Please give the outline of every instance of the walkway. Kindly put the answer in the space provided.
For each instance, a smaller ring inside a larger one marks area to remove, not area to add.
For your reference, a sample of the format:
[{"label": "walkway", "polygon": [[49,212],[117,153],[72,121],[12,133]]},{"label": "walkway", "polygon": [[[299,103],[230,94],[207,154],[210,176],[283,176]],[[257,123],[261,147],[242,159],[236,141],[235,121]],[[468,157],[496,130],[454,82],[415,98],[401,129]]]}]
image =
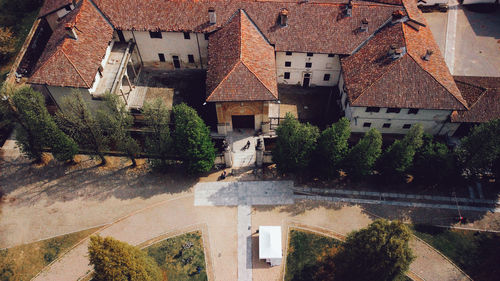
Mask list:
[{"label": "walkway", "polygon": [[[255,164],[256,159],[256,155],[255,148],[258,137],[254,137],[255,131],[253,130],[248,130],[244,129],[240,132],[236,131],[228,133],[227,139],[232,151],[233,163],[232,168],[238,168],[252,166]],[[250,144],[245,150],[244,148],[248,141]]]}]

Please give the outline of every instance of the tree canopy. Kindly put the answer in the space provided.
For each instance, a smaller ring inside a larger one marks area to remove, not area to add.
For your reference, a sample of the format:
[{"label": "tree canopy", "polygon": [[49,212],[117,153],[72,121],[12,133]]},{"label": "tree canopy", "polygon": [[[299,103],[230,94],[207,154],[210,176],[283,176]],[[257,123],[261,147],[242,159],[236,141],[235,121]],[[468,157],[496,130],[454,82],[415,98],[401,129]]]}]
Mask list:
[{"label": "tree canopy", "polygon": [[197,173],[209,171],[213,166],[215,158],[215,148],[210,136],[210,132],[209,129],[194,109],[183,103],[173,107],[174,128],[173,135],[174,144],[177,154],[182,158],[184,165],[189,173]]},{"label": "tree canopy", "polygon": [[381,147],[382,145],[382,137],[379,131],[373,128],[368,131],[348,153],[343,164],[343,167],[346,171],[349,177],[356,179],[369,175],[371,173],[374,166],[382,151]]},{"label": "tree canopy", "polygon": [[287,113],[286,117],[276,130],[277,138],[276,145],[272,152],[272,157],[277,166],[278,171],[282,173],[294,172],[298,172],[308,167],[312,159],[313,153],[316,148],[316,141],[319,136],[319,129],[316,127],[309,124],[303,124],[296,120],[293,115]]},{"label": "tree canopy", "polygon": [[445,144],[435,141],[432,135],[425,134],[423,138],[423,145],[417,150],[415,154],[413,166],[411,170],[417,181],[428,184],[439,184],[445,182],[455,175],[455,160],[452,153]]},{"label": "tree canopy", "polygon": [[411,233],[407,226],[398,221],[389,221],[381,219],[375,221],[366,228],[350,233],[347,237],[345,242],[337,253],[333,258],[334,270],[334,280],[339,281],[363,281],[367,280],[374,281],[384,281],[403,280],[405,274],[414,258],[412,251],[409,246],[409,241],[411,237]]},{"label": "tree canopy", "polygon": [[155,99],[153,102],[144,104],[143,111],[144,119],[150,132],[146,138],[145,147],[146,152],[159,158],[152,158],[148,161],[155,167],[166,167],[166,161],[170,156],[174,154],[174,150],[169,128],[170,116],[170,112],[161,99]]},{"label": "tree canopy", "polygon": [[103,238],[99,236],[91,236],[88,248],[90,264],[94,266],[94,280],[99,281],[153,281],[162,280],[161,272],[154,260],[139,249],[126,243],[122,242],[110,237]]},{"label": "tree canopy", "polygon": [[351,132],[350,127],[350,123],[348,119],[344,117],[326,129],[322,131],[318,139],[316,153],[317,165],[317,169],[321,175],[331,178],[338,176],[338,171],[341,167],[339,166],[349,150],[348,140]]}]

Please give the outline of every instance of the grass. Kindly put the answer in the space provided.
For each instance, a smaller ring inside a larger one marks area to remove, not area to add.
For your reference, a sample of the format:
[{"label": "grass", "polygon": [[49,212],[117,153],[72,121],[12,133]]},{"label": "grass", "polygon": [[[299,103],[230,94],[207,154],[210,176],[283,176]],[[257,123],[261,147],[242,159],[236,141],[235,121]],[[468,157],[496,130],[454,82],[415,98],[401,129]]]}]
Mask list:
[{"label": "grass", "polygon": [[300,280],[312,280],[314,274],[317,269],[317,266],[323,258],[334,254],[341,243],[339,240],[310,232],[300,230],[292,229],[290,233],[288,252],[286,262],[285,281]]},{"label": "grass", "polygon": [[[154,244],[144,249],[145,252],[155,260],[163,272],[164,280],[171,280],[182,281],[187,280],[198,281],[207,280],[207,275],[203,244],[200,231],[195,231],[164,240]],[[186,249],[182,249],[184,244],[191,242],[192,246]],[[198,274],[196,269],[199,268],[200,272]]]},{"label": "grass", "polygon": [[11,248],[0,250],[0,281],[13,281],[30,280],[47,265],[64,253],[77,243],[96,231],[98,228],[89,229],[36,242],[17,246]]},{"label": "grass", "polygon": [[441,228],[424,225],[415,225],[413,228],[415,235],[428,243],[446,256],[475,280],[482,281],[498,280],[498,276],[500,276],[500,269],[497,263],[500,258],[500,236],[499,234]]}]

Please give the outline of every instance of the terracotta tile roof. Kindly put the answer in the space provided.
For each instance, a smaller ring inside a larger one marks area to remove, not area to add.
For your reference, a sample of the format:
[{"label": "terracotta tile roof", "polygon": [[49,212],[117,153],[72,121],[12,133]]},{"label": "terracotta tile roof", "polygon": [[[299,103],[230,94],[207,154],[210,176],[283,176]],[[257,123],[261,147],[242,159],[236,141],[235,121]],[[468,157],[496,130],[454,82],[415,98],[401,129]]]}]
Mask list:
[{"label": "terracotta tile roof", "polygon": [[[94,6],[87,0],[83,0],[81,4],[61,21],[55,29],[45,48],[44,52],[37,63],[34,73],[29,79],[29,83],[36,84],[44,84],[54,86],[60,86],[90,88],[92,85],[99,66],[104,56],[109,43],[112,38],[113,29],[98,12]],[[74,26],[78,37],[78,40],[70,39],[66,33],[65,26]]]},{"label": "terracotta tile roof", "polygon": [[278,98],[274,49],[266,40],[247,15],[243,10],[239,10],[232,18],[230,22],[210,37],[208,49],[209,53],[207,76],[207,101],[211,102],[222,101],[251,101],[274,100]]},{"label": "terracotta tile roof", "polygon": [[[383,28],[356,53],[341,60],[344,78],[350,103],[354,106],[369,106],[386,107],[461,110],[466,109],[466,104],[451,75],[428,28],[418,25],[418,31],[409,26],[407,23],[389,24]],[[388,53],[391,45],[397,49],[402,48],[402,56],[395,60],[389,58]],[[428,62],[422,58],[428,50],[433,51]]]},{"label": "terracotta tile roof", "polygon": [[456,82],[458,87],[467,101],[470,109],[467,111],[454,111],[451,117],[451,121],[454,122],[481,123],[500,118],[500,77],[486,77],[464,76],[453,76]]},{"label": "terracotta tile roof", "polygon": [[45,0],[39,12],[38,16],[41,17],[58,10],[65,6],[66,6],[72,3],[72,0]]},{"label": "terracotta tile roof", "polygon": [[[389,18],[394,9],[402,9],[401,5],[397,6],[363,1],[353,2],[352,17],[343,17],[347,0],[341,2],[335,1],[325,3],[293,1],[218,0],[152,0],[148,1],[126,0],[94,0],[96,4],[112,23],[116,29],[127,30],[150,30],[212,32],[227,23],[229,19],[238,9],[242,9],[246,12],[277,51],[286,51],[349,54],[364,41]],[[278,14],[282,8],[288,9],[288,26],[282,28],[278,24]],[[208,10],[211,7],[215,8],[217,20],[216,25],[209,25],[208,18]],[[358,32],[363,19],[368,19],[368,32]]]}]

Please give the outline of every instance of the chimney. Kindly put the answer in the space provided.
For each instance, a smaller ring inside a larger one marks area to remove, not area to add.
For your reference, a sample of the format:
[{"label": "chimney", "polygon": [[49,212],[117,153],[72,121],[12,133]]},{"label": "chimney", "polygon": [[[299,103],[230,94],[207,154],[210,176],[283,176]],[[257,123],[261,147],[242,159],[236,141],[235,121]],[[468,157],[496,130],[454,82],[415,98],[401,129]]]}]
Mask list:
[{"label": "chimney", "polygon": [[210,25],[212,25],[216,24],[216,17],[215,8],[211,7],[208,9],[209,21]]},{"label": "chimney", "polygon": [[79,39],[78,38],[76,31],[76,30],[75,26],[69,23],[68,22],[65,26],[65,29],[67,36],[75,40]]},{"label": "chimney", "polygon": [[396,46],[392,45],[391,45],[389,50],[388,53],[388,57],[392,59],[392,60],[396,60],[402,57],[406,52],[406,48],[404,47],[397,48]]},{"label": "chimney", "polygon": [[422,58],[423,60],[428,61],[429,61],[431,56],[433,53],[433,51],[431,50],[427,50],[426,53]]},{"label": "chimney", "polygon": [[361,22],[361,26],[360,29],[363,33],[364,32],[368,31],[368,21],[365,17]]},{"label": "chimney", "polygon": [[279,15],[279,23],[281,27],[283,27],[287,26],[287,20],[288,12],[289,12],[286,8],[282,8]]},{"label": "chimney", "polygon": [[347,17],[351,17],[352,15],[352,7],[351,0],[349,0],[348,4],[345,7],[345,16]]},{"label": "chimney", "polygon": [[392,14],[392,24],[394,24],[402,20],[403,16],[404,16],[402,11],[400,10],[395,10]]}]

